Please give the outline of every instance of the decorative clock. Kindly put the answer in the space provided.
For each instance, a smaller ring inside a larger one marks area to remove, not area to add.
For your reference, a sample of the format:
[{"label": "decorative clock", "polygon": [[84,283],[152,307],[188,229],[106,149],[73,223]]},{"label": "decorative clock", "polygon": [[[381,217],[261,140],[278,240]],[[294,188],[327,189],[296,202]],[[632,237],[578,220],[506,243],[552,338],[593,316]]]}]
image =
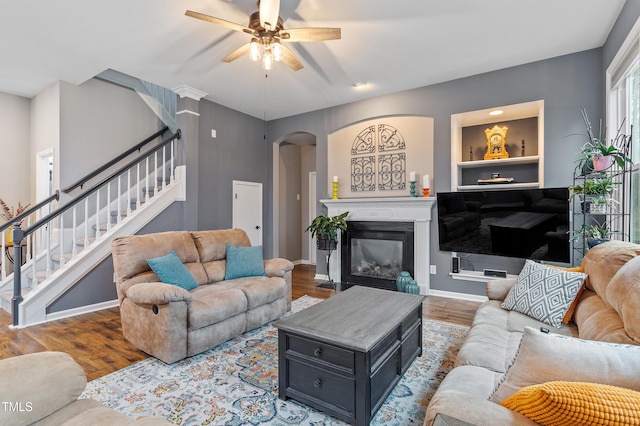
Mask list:
[{"label": "decorative clock", "polygon": [[485,129],[485,133],[487,138],[487,151],[484,156],[484,160],[496,159],[509,158],[509,154],[506,149],[505,145],[506,139],[506,135],[508,128],[507,126],[501,126],[495,125],[490,129]]}]

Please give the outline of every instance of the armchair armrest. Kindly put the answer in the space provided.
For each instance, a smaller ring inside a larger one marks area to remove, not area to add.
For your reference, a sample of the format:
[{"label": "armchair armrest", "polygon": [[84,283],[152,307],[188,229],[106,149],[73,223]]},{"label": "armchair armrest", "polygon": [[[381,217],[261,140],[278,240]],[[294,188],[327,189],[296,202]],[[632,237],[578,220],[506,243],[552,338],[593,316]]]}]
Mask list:
[{"label": "armchair armrest", "polygon": [[264,261],[265,272],[267,276],[272,277],[283,277],[288,272],[292,271],[294,267],[293,263],[286,259],[280,258],[272,258]]},{"label": "armchair armrest", "polygon": [[0,424],[26,425],[36,422],[77,400],[86,387],[86,378],[83,370],[70,355],[60,352],[41,352],[9,358],[0,361],[0,402],[12,404],[20,409],[15,410],[7,409],[0,409]]},{"label": "armchair armrest", "polygon": [[487,297],[491,300],[499,300],[504,301],[504,300],[511,289],[516,283],[517,279],[513,278],[507,278],[505,279],[495,280],[491,280],[487,282],[486,287],[486,291]]},{"label": "armchair armrest", "polygon": [[127,290],[126,295],[132,302],[140,304],[152,304],[159,305],[182,301],[188,302],[192,302],[192,295],[187,290],[175,285],[158,282],[150,282],[146,283],[140,283],[132,286]]}]

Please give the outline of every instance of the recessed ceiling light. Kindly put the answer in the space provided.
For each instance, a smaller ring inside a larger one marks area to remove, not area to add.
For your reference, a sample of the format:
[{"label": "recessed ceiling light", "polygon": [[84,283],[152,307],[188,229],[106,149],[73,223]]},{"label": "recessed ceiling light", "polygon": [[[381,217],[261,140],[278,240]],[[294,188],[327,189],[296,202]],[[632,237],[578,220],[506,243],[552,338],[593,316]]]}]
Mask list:
[{"label": "recessed ceiling light", "polygon": [[367,86],[367,82],[362,81],[358,81],[353,84],[353,87],[358,88],[362,88]]},{"label": "recessed ceiling light", "polygon": [[496,110],[489,112],[489,115],[494,116],[503,114],[503,110]]}]

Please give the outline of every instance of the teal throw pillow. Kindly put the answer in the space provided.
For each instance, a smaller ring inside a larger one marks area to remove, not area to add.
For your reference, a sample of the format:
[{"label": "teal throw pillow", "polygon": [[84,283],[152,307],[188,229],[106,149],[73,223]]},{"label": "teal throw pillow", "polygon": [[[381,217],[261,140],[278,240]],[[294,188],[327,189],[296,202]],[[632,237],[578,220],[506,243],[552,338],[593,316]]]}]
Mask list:
[{"label": "teal throw pillow", "polygon": [[225,280],[244,277],[259,276],[265,276],[264,261],[262,251],[262,246],[238,247],[226,244],[226,269]]},{"label": "teal throw pillow", "polygon": [[160,279],[164,283],[172,284],[183,288],[187,290],[191,290],[198,287],[196,280],[180,260],[175,251],[173,251],[167,255],[151,259],[147,259],[147,263]]}]

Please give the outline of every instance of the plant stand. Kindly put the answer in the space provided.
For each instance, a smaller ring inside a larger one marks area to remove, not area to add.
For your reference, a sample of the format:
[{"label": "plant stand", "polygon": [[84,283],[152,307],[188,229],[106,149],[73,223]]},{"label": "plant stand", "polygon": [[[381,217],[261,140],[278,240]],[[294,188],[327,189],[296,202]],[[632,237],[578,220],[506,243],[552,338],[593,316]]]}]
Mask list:
[{"label": "plant stand", "polygon": [[333,289],[334,291],[336,288],[336,283],[332,279],[330,273],[330,259],[332,254],[337,247],[337,241],[329,239],[318,237],[317,242],[317,247],[319,250],[328,252],[326,259],[326,268],[327,272],[328,280],[317,285],[317,287]]}]

